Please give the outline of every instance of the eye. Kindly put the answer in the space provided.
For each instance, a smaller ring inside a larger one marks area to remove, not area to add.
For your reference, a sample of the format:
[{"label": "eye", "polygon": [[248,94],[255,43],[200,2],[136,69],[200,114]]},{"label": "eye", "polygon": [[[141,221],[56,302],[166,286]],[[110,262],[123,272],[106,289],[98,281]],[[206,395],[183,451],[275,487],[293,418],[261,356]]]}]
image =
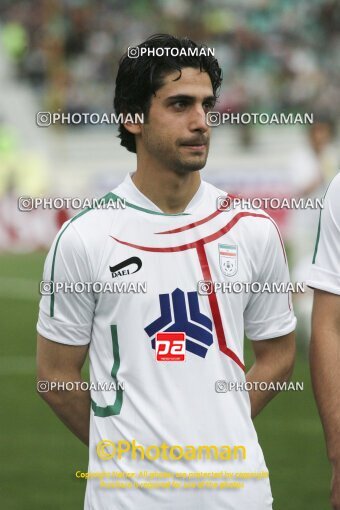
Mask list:
[{"label": "eye", "polygon": [[179,100],[175,102],[171,105],[176,109],[182,109],[186,107],[187,106],[187,102],[184,100]]},{"label": "eye", "polygon": [[210,100],[208,101],[207,101],[203,103],[203,107],[205,111],[211,111],[215,106],[216,102],[211,100]]}]

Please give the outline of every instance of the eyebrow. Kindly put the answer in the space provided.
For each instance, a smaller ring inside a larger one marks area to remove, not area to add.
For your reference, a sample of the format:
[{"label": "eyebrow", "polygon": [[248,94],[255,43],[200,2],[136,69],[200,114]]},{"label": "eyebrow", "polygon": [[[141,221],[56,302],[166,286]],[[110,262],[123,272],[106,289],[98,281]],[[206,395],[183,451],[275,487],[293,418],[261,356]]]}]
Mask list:
[{"label": "eyebrow", "polygon": [[[165,99],[166,102],[170,102],[182,100],[191,101],[191,102],[195,100],[196,99],[195,96],[192,96],[184,94],[177,94],[179,95],[170,96]],[[216,99],[214,95],[210,95],[203,98],[203,101],[216,101]]]}]

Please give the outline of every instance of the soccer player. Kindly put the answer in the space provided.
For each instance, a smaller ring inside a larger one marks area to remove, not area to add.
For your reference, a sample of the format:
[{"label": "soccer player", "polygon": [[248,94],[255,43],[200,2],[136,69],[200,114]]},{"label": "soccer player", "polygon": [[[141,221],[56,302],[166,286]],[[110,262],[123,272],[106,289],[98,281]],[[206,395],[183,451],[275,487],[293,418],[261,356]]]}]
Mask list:
[{"label": "soccer player", "polygon": [[312,334],[310,350],[311,372],[314,392],[325,433],[328,457],[332,466],[331,501],[333,510],[340,510],[340,389],[339,385],[340,363],[340,199],[340,174],[336,175],[329,186],[325,196],[324,207],[320,214],[316,245],[312,265],[307,283],[310,287],[314,288],[314,297],[312,317]]},{"label": "soccer player", "polygon": [[[219,292],[214,283],[289,282],[289,276],[284,248],[276,225],[265,212],[230,207],[230,197],[223,191],[201,180],[199,170],[205,166],[209,147],[210,131],[205,115],[213,109],[221,82],[221,71],[215,58],[191,40],[157,34],[139,45],[140,56],[124,54],[118,70],[114,103],[116,114],[144,113],[144,124],[126,120],[120,127],[121,144],[137,156],[137,167],[119,186],[106,196],[106,201],[125,201],[125,207],[96,208],[84,211],[65,224],[55,240],[45,264],[44,279],[55,283],[90,282],[136,284],[146,282],[148,292],[56,293],[41,298],[38,326],[38,378],[51,382],[80,381],[82,365],[89,352],[91,383],[111,381],[124,382],[124,389],[85,392],[75,388],[69,391],[59,388],[41,394],[59,417],[89,448],[89,472],[134,473],[132,488],[113,488],[116,474],[109,480],[88,479],[84,507],[93,510],[268,510],[272,508],[272,497],[267,469],[252,420],[277,392],[228,389],[229,383],[282,382],[290,377],[295,354],[294,331],[296,322],[287,293]],[[222,489],[207,488],[214,479],[214,473],[254,473],[252,478],[218,478],[219,483],[234,482],[234,486]],[[246,374],[243,357],[244,331],[252,342],[256,361]],[[142,487],[141,482],[165,480],[161,476],[170,476],[170,487]],[[179,488],[174,473],[191,476],[185,489]],[[221,450],[244,452],[223,459],[217,455]],[[105,450],[102,441],[112,441]],[[138,451],[132,451],[132,444],[139,445]],[[141,54],[144,47],[151,54]]]}]

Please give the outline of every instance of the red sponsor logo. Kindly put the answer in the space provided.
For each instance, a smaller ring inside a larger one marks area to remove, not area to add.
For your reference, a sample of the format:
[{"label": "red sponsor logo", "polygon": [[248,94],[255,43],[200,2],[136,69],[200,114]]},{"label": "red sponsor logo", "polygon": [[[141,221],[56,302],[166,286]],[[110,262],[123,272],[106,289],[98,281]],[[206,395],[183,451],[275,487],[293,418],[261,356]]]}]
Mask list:
[{"label": "red sponsor logo", "polygon": [[155,339],[156,361],[185,361],[185,332],[158,332]]}]

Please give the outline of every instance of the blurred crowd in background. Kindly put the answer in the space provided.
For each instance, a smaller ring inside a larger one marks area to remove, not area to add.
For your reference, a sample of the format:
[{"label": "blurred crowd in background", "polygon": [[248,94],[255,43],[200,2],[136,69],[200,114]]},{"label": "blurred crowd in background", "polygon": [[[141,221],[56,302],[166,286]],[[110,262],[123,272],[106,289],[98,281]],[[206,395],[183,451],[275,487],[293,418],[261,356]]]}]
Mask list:
[{"label": "blurred crowd in background", "polygon": [[132,46],[155,32],[184,33],[194,40],[202,42],[215,49],[225,76],[221,97],[221,109],[228,106],[234,110],[275,111],[319,111],[332,116],[340,112],[340,1],[334,0],[232,0],[134,0],[1,0],[0,15],[2,25],[1,38],[8,54],[15,63],[18,78],[25,80],[33,86],[45,108],[51,110],[98,112],[107,110],[107,94],[112,92],[112,82],[116,72],[119,59],[128,46]]}]

